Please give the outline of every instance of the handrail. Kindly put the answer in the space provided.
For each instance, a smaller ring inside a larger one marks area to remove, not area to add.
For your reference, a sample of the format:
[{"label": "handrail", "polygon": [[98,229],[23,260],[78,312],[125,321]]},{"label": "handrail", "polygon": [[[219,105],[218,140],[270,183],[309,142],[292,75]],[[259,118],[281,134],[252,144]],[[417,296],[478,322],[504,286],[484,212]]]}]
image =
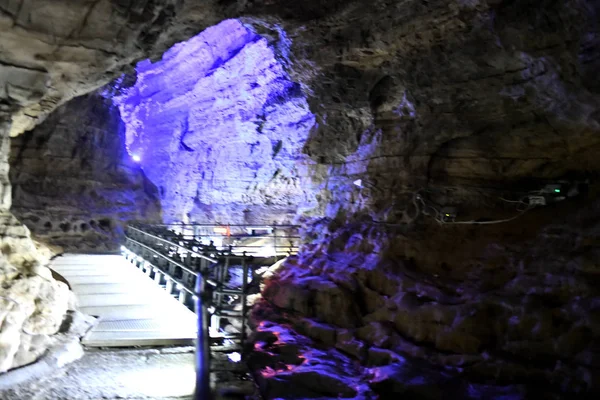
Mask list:
[{"label": "handrail", "polygon": [[[276,237],[272,234],[266,235],[255,235],[247,234],[249,235],[235,234],[231,234],[228,236],[222,235],[225,237],[234,238],[232,239],[241,238],[254,238],[258,239],[265,238],[271,238]],[[196,236],[192,234],[185,234],[172,233],[164,235],[166,237],[171,237],[184,238],[184,241],[186,237],[190,237],[194,238]],[[300,239],[302,236],[276,235],[277,239]]]},{"label": "handrail", "polygon": [[205,283],[203,277],[200,277],[196,280],[194,289],[198,294],[195,299],[195,305],[197,316],[197,324],[196,357],[196,382],[194,396],[194,400],[209,400],[213,398],[210,387],[210,350],[207,337],[208,327],[207,306],[203,295]]},{"label": "handrail", "polygon": [[202,275],[190,269],[186,266],[159,252],[146,245],[129,237],[125,237],[129,240],[145,248],[162,257],[168,261],[181,268],[187,272],[192,274],[196,277]]},{"label": "handrail", "polygon": [[[224,338],[235,338],[236,344],[243,352],[248,322],[249,305],[246,297],[257,284],[255,271],[273,256],[260,256],[256,251],[263,247],[271,253],[274,247],[276,259],[281,253],[294,254],[300,247],[300,236],[293,236],[298,232],[273,229],[268,232],[255,235],[234,229],[226,231],[234,235],[222,235],[234,240],[223,242],[224,247],[204,244],[203,239],[212,238],[211,231],[206,229],[189,230],[185,227],[197,227],[202,225],[194,224],[139,224],[127,227],[124,254],[137,267],[144,270],[146,276],[162,286],[172,295],[175,289],[180,302],[190,309],[194,303],[198,325],[196,345],[196,383],[195,400],[211,400],[212,396],[209,379],[211,370],[210,361],[211,338],[215,339],[214,344],[221,347],[220,340]],[[241,328],[239,333],[226,334],[221,322],[222,318],[239,320]],[[241,269],[242,277],[241,285],[236,278],[230,286],[228,270],[233,267]],[[257,225],[237,225],[261,229]],[[180,273],[177,268],[184,272],[181,278],[176,278]],[[190,269],[196,269],[200,265],[199,273]],[[207,226],[211,227],[224,226],[212,224]],[[167,284],[163,285],[164,279],[167,279]],[[211,261],[205,264],[202,260]],[[187,294],[192,294],[191,300]]]},{"label": "handrail", "polygon": [[169,224],[148,224],[152,226],[163,227],[170,227],[174,226],[181,227],[192,227],[196,226],[207,227],[223,227],[227,226],[232,227],[251,227],[259,229],[262,228],[300,228],[300,225],[284,224],[265,225],[247,224],[190,224],[174,223]]},{"label": "handrail", "polygon": [[161,273],[181,287],[177,288],[180,290],[182,289],[192,295],[199,295],[190,289],[188,289],[184,283],[159,267],[153,264],[149,261],[145,259],[142,256],[143,260],[152,266],[152,267],[158,269]]},{"label": "handrail", "polygon": [[128,228],[135,230],[143,234],[154,238],[164,242],[168,244],[176,246],[184,250],[194,254],[201,258],[202,258],[213,263],[217,263],[217,261],[213,259],[195,251],[187,248],[178,244],[160,237],[131,226],[128,226]]}]

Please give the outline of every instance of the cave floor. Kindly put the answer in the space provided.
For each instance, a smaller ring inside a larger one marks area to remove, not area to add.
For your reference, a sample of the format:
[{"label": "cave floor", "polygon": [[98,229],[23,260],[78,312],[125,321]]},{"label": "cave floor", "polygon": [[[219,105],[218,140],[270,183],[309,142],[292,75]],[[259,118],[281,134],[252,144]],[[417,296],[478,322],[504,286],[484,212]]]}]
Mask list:
[{"label": "cave floor", "polygon": [[29,382],[0,393],[0,400],[55,400],[140,399],[192,399],[195,382],[194,351],[190,346],[158,349],[130,349],[124,350],[88,349],[81,359],[42,379]]}]

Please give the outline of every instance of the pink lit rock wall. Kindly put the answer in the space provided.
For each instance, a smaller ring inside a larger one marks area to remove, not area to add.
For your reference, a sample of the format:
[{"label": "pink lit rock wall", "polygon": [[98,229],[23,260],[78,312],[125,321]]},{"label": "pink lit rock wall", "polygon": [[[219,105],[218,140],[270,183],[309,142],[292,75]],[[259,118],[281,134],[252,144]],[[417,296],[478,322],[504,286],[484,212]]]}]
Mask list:
[{"label": "pink lit rock wall", "polygon": [[314,207],[314,196],[308,176],[308,158],[301,153],[315,119],[297,84],[291,82],[266,40],[252,32],[236,20],[227,20],[174,47],[159,62],[142,61],[137,66],[137,83],[115,99],[126,127],[127,144],[130,155],[138,157],[147,177],[158,187],[165,220],[234,223],[263,223],[292,221],[297,212]]}]

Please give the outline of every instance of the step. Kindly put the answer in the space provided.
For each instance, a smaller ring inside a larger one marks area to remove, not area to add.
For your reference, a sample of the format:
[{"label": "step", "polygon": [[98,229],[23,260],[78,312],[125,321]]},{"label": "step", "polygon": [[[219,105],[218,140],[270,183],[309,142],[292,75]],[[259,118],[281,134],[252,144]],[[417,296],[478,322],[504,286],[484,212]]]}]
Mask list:
[{"label": "step", "polygon": [[183,320],[170,319],[166,318],[164,319],[150,319],[128,320],[100,321],[94,328],[95,332],[125,331],[136,332],[147,332],[151,331],[158,332],[183,332],[195,335],[197,331],[197,321],[188,319],[181,321]]},{"label": "step", "polygon": [[81,276],[65,277],[71,285],[92,284],[121,283],[119,284],[129,283],[133,284],[137,282],[138,278],[133,277],[126,275],[89,275],[87,276]]},{"label": "step", "polygon": [[[126,294],[131,293],[134,288],[131,284],[127,283],[85,283],[81,284],[71,284],[72,289],[75,293],[86,294]],[[149,295],[155,294],[155,288],[159,287],[149,280],[148,284],[135,284],[135,291],[141,293],[146,293]]]},{"label": "step", "polygon": [[82,340],[82,344],[91,347],[119,347],[142,346],[156,346],[179,345],[194,345],[195,334],[181,335],[178,337],[173,337],[172,333],[168,332],[100,332],[92,331]]},{"label": "step", "polygon": [[151,305],[108,305],[106,306],[91,306],[81,307],[80,311],[87,314],[100,317],[104,320],[146,319],[160,318],[162,316],[167,315],[171,318],[195,318],[195,314],[188,310],[183,305],[181,310],[175,310],[171,307],[165,307],[161,305],[157,306]]},{"label": "step", "polygon": [[149,294],[135,291],[132,293],[116,294],[112,293],[106,294],[87,294],[84,292],[79,292],[77,295],[77,303],[80,307],[105,306],[128,305],[138,305],[145,304],[152,305],[159,304],[165,300]]}]

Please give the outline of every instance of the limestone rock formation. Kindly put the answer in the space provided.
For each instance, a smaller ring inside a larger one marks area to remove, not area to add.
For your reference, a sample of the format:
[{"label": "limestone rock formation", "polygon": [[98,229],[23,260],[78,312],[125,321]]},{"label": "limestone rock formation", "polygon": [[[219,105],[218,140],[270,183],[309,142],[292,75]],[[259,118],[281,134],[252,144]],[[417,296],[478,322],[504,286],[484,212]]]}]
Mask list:
[{"label": "limestone rock formation", "polygon": [[[5,83],[0,94],[0,126],[6,131],[10,117],[14,134],[31,127],[60,102],[108,82],[123,66],[148,56],[155,57],[168,47],[228,18],[240,18],[248,30],[236,27],[222,54],[249,79],[238,58],[252,48],[261,47],[283,66],[281,70],[267,58],[255,60],[267,78],[276,76],[300,85],[301,96],[282,89],[283,99],[268,110],[276,122],[287,106],[306,100],[315,123],[312,128],[291,117],[293,146],[286,147],[287,131],[245,131],[245,124],[257,115],[255,106],[248,117],[210,98],[201,85],[217,88],[224,96],[225,69],[204,74],[197,89],[184,80],[186,89],[207,107],[239,114],[215,121],[250,134],[238,151],[226,137],[232,163],[256,149],[265,165],[218,166],[213,157],[200,155],[201,131],[222,138],[198,113],[173,115],[173,131],[159,142],[162,149],[184,149],[181,161],[160,155],[161,165],[178,169],[199,162],[212,162],[221,171],[240,173],[245,184],[254,181],[253,173],[273,174],[280,168],[288,178],[295,167],[273,157],[278,141],[294,155],[302,147],[301,165],[308,166],[311,190],[319,204],[313,216],[304,220],[307,244],[296,262],[289,262],[264,290],[269,312],[257,315],[257,327],[269,330],[267,342],[257,336],[257,365],[267,397],[282,397],[291,382],[303,386],[302,396],[348,396],[395,391],[425,398],[439,398],[444,393],[429,389],[436,384],[461,398],[465,381],[474,398],[580,395],[598,393],[598,226],[597,177],[600,166],[599,19],[600,5],[594,0],[522,1],[501,0],[311,1],[171,1],[88,2],[31,0],[1,5],[0,78]],[[244,192],[223,183],[203,182],[195,170],[194,185],[173,192],[185,193],[184,211],[213,218],[207,205]],[[558,180],[569,190],[567,198],[545,207],[531,208],[527,196]],[[235,86],[242,107],[251,105],[245,95],[262,96],[272,91],[242,79]],[[160,114],[165,111],[151,104],[162,92],[142,93],[143,111]],[[6,156],[2,151],[2,205],[9,205]],[[318,365],[304,363],[300,355],[322,346]],[[269,185],[262,186],[250,203],[267,205]],[[456,221],[446,221],[441,208],[455,207]],[[167,87],[147,69],[141,79]],[[302,197],[297,189],[282,194],[293,202]],[[169,107],[188,98],[171,96]],[[59,14],[66,14],[63,25],[54,27]],[[268,41],[248,40],[252,31]],[[169,55],[156,65],[169,65]],[[205,73],[214,64],[200,65]],[[223,194],[207,192],[224,187]]]},{"label": "limestone rock formation", "polygon": [[127,147],[132,156],[138,157],[149,179],[159,188],[166,222],[183,221],[234,223],[257,223],[290,222],[300,209],[309,209],[316,206],[309,175],[309,158],[301,153],[315,119],[299,86],[290,80],[267,41],[236,20],[226,20],[194,37],[173,47],[156,64],[145,61],[137,64],[136,85],[123,90],[124,94],[115,98],[127,130]]},{"label": "limestone rock formation", "polygon": [[70,293],[66,284],[54,280],[49,269],[43,266],[49,258],[36,249],[29,235],[29,230],[7,211],[0,214],[0,327],[0,373],[31,362],[44,353],[50,343],[48,336],[57,333],[61,325],[69,303]]},{"label": "limestone rock formation", "polygon": [[114,78],[121,67],[143,55],[148,45],[153,46],[160,31],[174,14],[176,1],[124,1],[23,0],[19,1],[3,1],[0,5],[0,23],[2,56],[0,60],[0,101],[13,111],[11,132],[13,136],[32,128],[63,102],[94,89]]},{"label": "limestone rock formation", "polygon": [[160,221],[160,206],[156,187],[146,179],[142,170],[128,155],[125,148],[125,131],[117,109],[100,92],[78,98],[59,108],[46,120],[32,131],[12,139],[10,176],[13,198],[11,210],[32,232],[40,240],[60,246],[66,251],[77,251],[97,252],[117,250],[123,238],[123,225],[128,221]]},{"label": "limestone rock formation", "polygon": [[[498,385],[521,384],[523,398],[543,393],[575,396],[598,392],[600,379],[598,344],[600,333],[596,318],[600,296],[596,282],[599,260],[597,251],[599,206],[597,191],[590,198],[530,212],[517,221],[487,227],[442,225],[421,216],[411,231],[399,234],[398,227],[366,223],[330,230],[336,223],[325,221],[313,228],[329,238],[306,246],[297,260],[289,260],[267,284],[263,294],[268,302],[267,311],[255,310],[257,319],[273,326],[290,326],[329,347],[333,338],[336,347],[365,366],[398,365],[400,356],[416,360],[427,360],[430,366],[437,366],[439,379],[442,370],[463,382],[483,382]],[[328,328],[308,329],[302,318],[311,318]]]}]

